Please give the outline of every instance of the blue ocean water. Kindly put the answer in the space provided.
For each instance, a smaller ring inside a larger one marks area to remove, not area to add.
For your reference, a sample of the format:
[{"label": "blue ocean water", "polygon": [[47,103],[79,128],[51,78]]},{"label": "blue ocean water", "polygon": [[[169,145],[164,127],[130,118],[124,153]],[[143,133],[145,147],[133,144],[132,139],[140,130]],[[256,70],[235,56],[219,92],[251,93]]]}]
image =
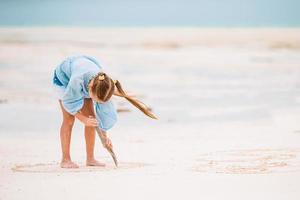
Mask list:
[{"label": "blue ocean water", "polygon": [[3,26],[106,26],[190,26],[213,27],[258,27],[262,26],[281,27],[296,27],[300,25],[300,1],[296,0],[176,0],[154,0],[150,1],[140,0],[110,0],[108,1],[100,0],[27,0],[0,0],[0,25]]}]

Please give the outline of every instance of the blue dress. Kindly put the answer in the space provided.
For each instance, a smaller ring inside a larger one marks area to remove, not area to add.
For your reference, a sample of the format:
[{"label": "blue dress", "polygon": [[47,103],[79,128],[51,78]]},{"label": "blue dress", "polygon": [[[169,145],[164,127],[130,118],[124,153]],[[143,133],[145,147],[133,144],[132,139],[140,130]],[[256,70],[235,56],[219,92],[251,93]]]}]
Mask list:
[{"label": "blue dress", "polygon": [[[60,64],[55,68],[53,76],[53,85],[56,89],[60,91],[58,97],[62,102],[62,104],[66,111],[74,116],[83,106],[84,102],[84,98],[90,98],[88,91],[88,82],[98,73],[103,70],[102,66],[92,57],[83,55],[75,56],[68,57]],[[106,131],[113,127],[117,120],[117,113],[114,105],[111,99],[103,103],[100,103],[93,101],[96,117],[99,123],[99,128]]]}]

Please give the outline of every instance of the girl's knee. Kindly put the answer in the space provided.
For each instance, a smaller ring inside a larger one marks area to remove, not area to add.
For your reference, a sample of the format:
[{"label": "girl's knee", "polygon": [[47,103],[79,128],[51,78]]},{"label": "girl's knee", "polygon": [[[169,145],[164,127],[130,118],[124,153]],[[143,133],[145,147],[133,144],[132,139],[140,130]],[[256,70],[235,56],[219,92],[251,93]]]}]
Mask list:
[{"label": "girl's knee", "polygon": [[69,117],[64,117],[63,122],[63,124],[64,126],[73,127],[75,121],[75,117],[73,116],[67,116]]}]

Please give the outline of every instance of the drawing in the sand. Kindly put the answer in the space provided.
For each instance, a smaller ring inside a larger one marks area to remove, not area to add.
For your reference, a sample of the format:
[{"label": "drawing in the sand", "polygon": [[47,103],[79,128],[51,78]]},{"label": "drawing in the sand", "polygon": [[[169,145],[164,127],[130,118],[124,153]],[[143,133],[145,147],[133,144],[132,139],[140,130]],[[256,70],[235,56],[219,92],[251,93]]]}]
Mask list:
[{"label": "drawing in the sand", "polygon": [[213,173],[236,174],[262,174],[271,173],[294,172],[300,172],[300,149],[293,149],[252,149],[234,150],[220,151],[203,154],[198,157],[197,162],[192,171],[198,172]]}]

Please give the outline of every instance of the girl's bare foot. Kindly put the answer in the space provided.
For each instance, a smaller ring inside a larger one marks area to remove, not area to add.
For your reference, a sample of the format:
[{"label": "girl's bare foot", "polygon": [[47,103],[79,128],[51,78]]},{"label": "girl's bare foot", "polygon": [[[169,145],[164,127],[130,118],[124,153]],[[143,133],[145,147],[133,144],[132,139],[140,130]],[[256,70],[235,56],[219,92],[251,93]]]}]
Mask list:
[{"label": "girl's bare foot", "polygon": [[96,166],[105,167],[105,164],[98,161],[94,159],[90,159],[92,160],[87,160],[86,163],[87,166]]},{"label": "girl's bare foot", "polygon": [[70,160],[64,160],[66,161],[61,161],[60,166],[62,168],[79,168],[79,166],[75,163]]}]

